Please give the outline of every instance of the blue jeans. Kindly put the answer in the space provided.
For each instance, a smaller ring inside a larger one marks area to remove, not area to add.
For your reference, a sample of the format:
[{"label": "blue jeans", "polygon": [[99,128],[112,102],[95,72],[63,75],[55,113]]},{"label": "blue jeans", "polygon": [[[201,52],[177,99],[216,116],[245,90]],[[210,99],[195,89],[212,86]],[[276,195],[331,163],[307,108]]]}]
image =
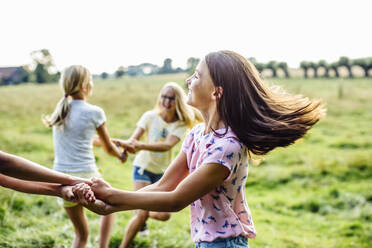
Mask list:
[{"label": "blue jeans", "polygon": [[146,183],[152,184],[156,182],[161,178],[163,174],[155,174],[146,170],[144,170],[137,166],[134,166],[133,171],[133,181],[148,182]]},{"label": "blue jeans", "polygon": [[209,242],[199,242],[195,244],[195,248],[249,248],[248,243],[248,239],[244,237],[240,236],[236,236],[238,237],[218,238],[213,241]]}]

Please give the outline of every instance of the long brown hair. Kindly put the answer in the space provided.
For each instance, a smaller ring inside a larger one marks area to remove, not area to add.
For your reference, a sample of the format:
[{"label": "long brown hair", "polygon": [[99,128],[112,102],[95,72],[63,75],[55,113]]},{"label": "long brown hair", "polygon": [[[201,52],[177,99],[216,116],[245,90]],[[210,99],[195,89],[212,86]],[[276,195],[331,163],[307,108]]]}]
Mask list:
[{"label": "long brown hair", "polygon": [[326,112],[320,100],[311,100],[301,95],[293,95],[267,87],[261,79],[258,72],[252,63],[242,56],[232,51],[218,51],[206,55],[205,60],[209,70],[213,82],[216,87],[222,87],[223,93],[217,104],[217,110],[223,123],[232,129],[239,139],[248,149],[251,152],[258,155],[263,155],[277,147],[282,147],[290,145],[296,140],[304,136],[308,130],[324,116]]}]

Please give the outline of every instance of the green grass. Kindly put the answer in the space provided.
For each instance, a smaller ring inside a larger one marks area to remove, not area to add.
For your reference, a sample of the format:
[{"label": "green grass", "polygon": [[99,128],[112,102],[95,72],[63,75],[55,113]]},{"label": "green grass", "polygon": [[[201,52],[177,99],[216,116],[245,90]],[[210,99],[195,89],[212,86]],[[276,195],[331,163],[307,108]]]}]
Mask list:
[{"label": "green grass", "polygon": [[[268,79],[268,83],[279,84],[290,92],[303,94],[312,98],[322,98],[326,104],[328,111],[327,117],[316,125],[307,136],[291,147],[278,149],[267,155],[259,166],[251,166],[246,187],[247,200],[252,212],[258,234],[256,239],[248,241],[252,247],[372,247],[372,145],[372,103],[370,99],[372,92],[372,79],[276,79]],[[0,150],[16,154],[51,168],[53,161],[52,133],[50,129],[44,127],[41,122],[41,115],[51,113],[62,94],[57,84],[38,85],[31,84],[0,88]],[[74,236],[72,226],[63,210],[57,204],[53,197],[28,195],[0,188],[0,247],[69,247]],[[132,132],[138,119],[143,112],[153,107],[158,91],[165,82],[174,81],[184,85],[185,75],[180,74],[115,80],[97,81],[89,102],[100,106],[106,111],[109,133],[114,137],[127,138]],[[193,247],[189,231],[189,208],[174,214],[169,222],[149,221],[150,237],[136,237],[134,247]],[[123,189],[132,189],[131,171],[132,155],[126,164],[121,164],[114,158],[107,155],[100,149],[95,149],[98,165],[102,170],[104,178],[114,186]],[[128,221],[133,215],[133,211],[117,213],[111,240],[110,247],[118,247]],[[89,212],[90,235],[88,247],[97,247],[98,239],[99,216]]]}]

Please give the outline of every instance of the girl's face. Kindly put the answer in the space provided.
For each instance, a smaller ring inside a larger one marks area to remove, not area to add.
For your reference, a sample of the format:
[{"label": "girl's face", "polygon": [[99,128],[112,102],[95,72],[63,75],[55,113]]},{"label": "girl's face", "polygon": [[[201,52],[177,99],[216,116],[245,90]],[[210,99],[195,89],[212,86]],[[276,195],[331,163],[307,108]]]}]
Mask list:
[{"label": "girl's face", "polygon": [[187,103],[192,106],[202,111],[203,110],[208,109],[212,102],[215,101],[214,93],[215,91],[215,87],[211,78],[206,62],[203,60],[199,62],[193,75],[189,77],[186,81],[188,85],[189,90],[187,99]]},{"label": "girl's face", "polygon": [[167,111],[165,112],[172,111],[174,112],[176,108],[176,95],[173,89],[169,87],[166,87],[161,93],[160,104],[162,111]]}]

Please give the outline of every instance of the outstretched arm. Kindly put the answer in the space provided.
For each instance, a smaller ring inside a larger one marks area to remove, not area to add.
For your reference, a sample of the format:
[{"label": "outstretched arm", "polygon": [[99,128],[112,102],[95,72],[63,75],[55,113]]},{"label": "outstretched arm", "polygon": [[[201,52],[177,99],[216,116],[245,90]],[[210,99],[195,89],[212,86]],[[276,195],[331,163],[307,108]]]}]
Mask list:
[{"label": "outstretched arm", "polygon": [[[72,191],[73,186],[64,186],[60,184],[48,183],[23,180],[18,179],[10,177],[0,174],[0,186],[1,186],[24,193],[35,194],[54,196],[57,196],[69,201],[76,201],[76,198]],[[87,197],[86,201],[93,202],[95,201],[94,194],[91,192],[87,193]],[[90,187],[86,184],[83,184],[88,187]]]},{"label": "outstretched arm", "polygon": [[164,141],[160,141],[153,143],[146,143],[135,140],[134,139],[133,143],[136,148],[136,150],[145,150],[159,152],[164,152],[169,150],[177,144],[180,140],[177,136],[171,135],[169,135]]},{"label": "outstretched arm", "polygon": [[120,152],[120,151],[116,146],[110,139],[110,137],[105,123],[104,123],[96,129],[99,137],[100,142],[99,142],[96,140],[94,140],[94,144],[97,145],[98,143],[104,147],[105,152],[113,156],[117,157],[120,161],[124,163],[127,159],[127,155],[125,151],[124,152]]},{"label": "outstretched arm", "polygon": [[[182,173],[178,174],[177,171],[187,171],[186,156],[183,152],[178,157],[178,161],[172,164],[172,168],[163,180],[164,181],[151,188],[150,186],[135,192],[124,191],[112,188],[101,179],[93,180],[92,189],[97,197],[106,202],[115,207],[106,211],[118,211],[136,209],[141,209],[150,211],[167,212],[174,212],[182,209],[220,185],[229,174],[229,169],[219,164],[205,164],[182,180]],[[177,183],[175,179],[168,184],[167,180],[173,176],[183,181]]]},{"label": "outstretched arm", "polygon": [[0,151],[0,173],[13,177],[26,180],[48,182],[62,184],[70,185],[82,182],[90,184],[90,181],[71,176],[51,170],[38,164],[24,158],[3,152]]},{"label": "outstretched arm", "polygon": [[113,142],[121,147],[125,149],[128,149],[128,147],[133,148],[133,151],[129,150],[129,152],[131,152],[135,153],[137,149],[134,145],[134,143],[140,139],[144,133],[145,131],[143,128],[139,127],[137,127],[131,136],[128,140],[116,139],[112,139]]},{"label": "outstretched arm", "polygon": [[128,141],[117,139],[113,140],[116,142],[119,142],[120,146],[124,148],[128,147],[128,142],[133,145],[134,145],[136,151],[141,150],[145,150],[158,152],[162,152],[170,150],[173,147],[181,140],[177,136],[171,135],[170,135],[163,141],[161,141],[153,143],[146,143],[139,141],[140,139],[143,135],[145,131],[142,127],[137,127]]},{"label": "outstretched arm", "polygon": [[47,183],[22,180],[10,177],[0,174],[0,185],[7,188],[15,190],[20,192],[34,194],[39,194],[55,196],[61,196],[61,192],[62,186],[59,184]]}]

